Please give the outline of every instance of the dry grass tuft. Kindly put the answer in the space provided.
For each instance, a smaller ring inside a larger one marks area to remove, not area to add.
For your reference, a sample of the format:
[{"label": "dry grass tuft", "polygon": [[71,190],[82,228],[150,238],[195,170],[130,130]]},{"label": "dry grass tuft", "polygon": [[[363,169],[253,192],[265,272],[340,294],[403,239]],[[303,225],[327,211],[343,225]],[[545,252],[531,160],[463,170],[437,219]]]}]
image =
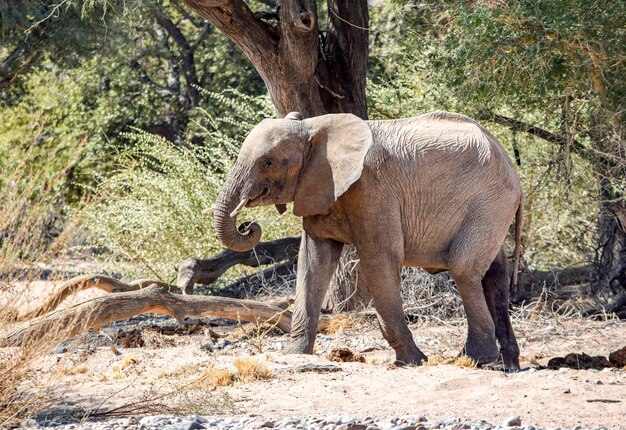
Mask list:
[{"label": "dry grass tuft", "polygon": [[471,368],[477,368],[477,363],[471,358],[468,356],[465,355],[458,357],[454,360],[453,365],[460,367]]},{"label": "dry grass tuft", "polygon": [[[80,236],[81,214],[67,215],[67,204],[63,193],[72,169],[81,155],[82,145],[66,150],[56,163],[41,163],[40,145],[27,145],[25,141],[24,149],[16,148],[12,159],[8,158],[0,163],[0,333],[10,333],[19,315],[34,304],[32,298],[38,294],[36,283],[42,279],[42,266],[67,257],[73,241]],[[34,370],[39,359],[54,348],[67,331],[67,326],[60,326],[48,330],[43,336],[24,339],[20,347],[0,348],[0,428],[13,426],[39,410],[47,407],[54,402],[45,384],[50,382]],[[45,121],[38,124],[33,144],[46,134]],[[59,280],[58,274],[47,275],[47,281]],[[81,373],[83,368],[78,366],[67,371]],[[80,325],[81,321],[68,321],[68,325]]]},{"label": "dry grass tuft", "polygon": [[353,353],[350,349],[346,348],[334,348],[328,353],[327,357],[330,361],[341,362],[357,362],[366,363],[365,357],[360,354]]},{"label": "dry grass tuft", "polygon": [[233,384],[237,376],[231,371],[227,369],[212,366],[202,372],[198,380],[196,385],[202,387],[207,385],[207,381],[212,387],[223,386],[228,386]]},{"label": "dry grass tuft", "polygon": [[323,331],[324,334],[332,335],[339,334],[343,334],[347,330],[351,329],[355,326],[356,322],[355,317],[344,313],[340,313],[332,316],[327,326]]},{"label": "dry grass tuft", "polygon": [[140,357],[136,354],[127,354],[120,360],[112,365],[111,368],[113,372],[120,372],[131,367],[135,366],[141,362]]},{"label": "dry grass tuft", "polygon": [[379,357],[366,356],[364,361],[366,364],[375,365],[380,365],[385,363],[386,361],[387,360]]},{"label": "dry grass tuft", "polygon": [[263,363],[253,358],[238,358],[233,363],[237,370],[238,374],[238,380],[244,383],[253,382],[253,381],[270,379],[273,375],[271,370]]},{"label": "dry grass tuft", "polygon": [[67,376],[81,374],[85,374],[89,372],[89,368],[84,364],[79,364],[75,366],[66,367],[62,367],[58,370],[58,374],[61,376]]},{"label": "dry grass tuft", "polygon": [[459,367],[472,368],[477,368],[477,363],[473,359],[468,356],[463,355],[455,358],[449,358],[438,356],[430,357],[426,363],[427,366],[450,365]]}]

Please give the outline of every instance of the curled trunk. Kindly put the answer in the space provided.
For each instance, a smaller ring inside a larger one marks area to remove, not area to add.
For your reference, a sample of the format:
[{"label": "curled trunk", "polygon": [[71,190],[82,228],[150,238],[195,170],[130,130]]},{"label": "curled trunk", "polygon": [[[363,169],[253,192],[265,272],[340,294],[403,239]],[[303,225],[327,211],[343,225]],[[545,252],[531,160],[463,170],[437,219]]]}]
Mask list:
[{"label": "curled trunk", "polygon": [[247,222],[243,223],[237,227],[237,215],[230,216],[237,208],[241,200],[239,191],[239,187],[234,186],[233,180],[229,179],[223,187],[214,206],[214,227],[217,235],[221,242],[228,248],[234,251],[243,252],[249,251],[259,243],[262,231],[259,225],[253,222]]}]

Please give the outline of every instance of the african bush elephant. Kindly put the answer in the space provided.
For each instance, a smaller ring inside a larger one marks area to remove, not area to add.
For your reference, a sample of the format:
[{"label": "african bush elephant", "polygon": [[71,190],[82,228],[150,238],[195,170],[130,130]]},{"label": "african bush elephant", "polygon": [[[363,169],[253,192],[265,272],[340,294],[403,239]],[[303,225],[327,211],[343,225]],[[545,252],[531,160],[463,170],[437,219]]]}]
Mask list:
[{"label": "african bush elephant", "polygon": [[303,217],[303,232],[298,261],[296,295],[292,326],[290,352],[312,353],[322,302],[344,245],[355,244],[360,261],[360,278],[371,294],[383,336],[395,350],[397,363],[419,364],[427,359],[414,342],[405,320],[400,297],[400,278],[402,265],[419,266],[432,273],[448,270],[456,281],[468,320],[468,334],[463,352],[479,363],[493,362],[501,354],[506,368],[519,368],[519,350],[508,314],[509,271],[503,244],[511,221],[515,215],[515,274],[517,270],[523,195],[518,177],[504,149],[493,135],[473,120],[460,114],[437,112],[406,119],[379,121],[364,121],[351,114],[331,114],[305,119],[296,111],[283,119],[265,119],[250,132],[214,206],[214,226],[218,237],[229,248],[240,251],[249,250],[259,242],[262,229],[255,223],[236,224],[237,215],[243,208],[274,204],[281,214],[292,201],[294,214]]}]

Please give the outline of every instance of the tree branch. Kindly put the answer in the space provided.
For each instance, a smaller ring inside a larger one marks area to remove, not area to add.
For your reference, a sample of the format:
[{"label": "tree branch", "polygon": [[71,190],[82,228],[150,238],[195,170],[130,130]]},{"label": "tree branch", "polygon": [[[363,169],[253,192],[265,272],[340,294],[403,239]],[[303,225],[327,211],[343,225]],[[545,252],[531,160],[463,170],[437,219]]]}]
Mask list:
[{"label": "tree branch", "polygon": [[560,145],[565,145],[572,143],[574,147],[580,150],[587,150],[579,141],[572,139],[570,142],[566,137],[553,133],[541,128],[506,116],[496,114],[493,112],[487,111],[479,113],[478,119],[483,120],[488,120],[507,127],[514,131],[520,131],[529,133],[547,141]]},{"label": "tree branch", "polygon": [[69,296],[78,292],[92,288],[96,288],[109,293],[118,293],[136,291],[154,284],[166,289],[170,292],[179,294],[181,291],[179,287],[156,281],[139,279],[130,283],[125,283],[109,276],[96,274],[97,275],[82,275],[71,279],[58,286],[45,301],[39,306],[25,313],[18,316],[18,321],[28,320],[38,317],[54,310]]},{"label": "tree branch", "polygon": [[488,111],[485,111],[478,114],[478,119],[491,121],[504,126],[513,131],[518,131],[525,132],[538,137],[552,143],[562,146],[570,144],[576,152],[583,156],[589,156],[590,154],[588,149],[581,143],[574,139],[568,139],[565,137],[551,132],[536,126],[508,117]]},{"label": "tree branch", "polygon": [[177,96],[178,94],[170,89],[172,88],[167,88],[157,83],[150,78],[146,71],[141,64],[138,59],[133,59],[130,63],[130,68],[138,71],[141,82],[142,82],[155,88],[156,92],[165,97]]},{"label": "tree branch", "polygon": [[255,65],[261,62],[270,62],[269,57],[274,54],[277,46],[271,30],[267,24],[256,18],[243,0],[182,0],[185,4],[201,16],[209,21],[238,45]]},{"label": "tree branch", "polygon": [[181,51],[181,56],[183,72],[187,83],[187,91],[190,107],[194,107],[198,106],[200,99],[199,90],[195,87],[199,84],[198,80],[195,63],[194,49],[189,43],[187,39],[177,26],[167,17],[159,14],[156,18],[157,23],[161,26],[179,47]]}]

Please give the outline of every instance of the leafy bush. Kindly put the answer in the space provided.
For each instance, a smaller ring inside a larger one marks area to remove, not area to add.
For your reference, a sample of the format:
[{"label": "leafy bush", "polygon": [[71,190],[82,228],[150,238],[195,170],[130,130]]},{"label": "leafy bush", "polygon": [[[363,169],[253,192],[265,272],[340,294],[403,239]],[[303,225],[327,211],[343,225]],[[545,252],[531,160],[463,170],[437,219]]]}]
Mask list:
[{"label": "leafy bush", "polygon": [[[202,212],[212,205],[246,134],[260,119],[272,115],[266,99],[224,93],[211,95],[220,103],[231,106],[234,112],[231,118],[213,118],[206,113],[194,126],[205,131],[205,146],[176,145],[160,137],[138,131],[125,135],[133,144],[117,158],[117,172],[100,185],[97,191],[98,202],[90,213],[88,225],[93,234],[97,245],[106,247],[112,253],[104,255],[110,263],[131,263],[114,269],[135,276],[147,276],[170,282],[174,276],[174,264],[184,259],[207,257],[220,251],[223,247],[212,232],[212,215]],[[273,207],[255,209],[249,215],[264,226],[264,241],[298,233],[300,223],[290,215],[278,216]]]}]

